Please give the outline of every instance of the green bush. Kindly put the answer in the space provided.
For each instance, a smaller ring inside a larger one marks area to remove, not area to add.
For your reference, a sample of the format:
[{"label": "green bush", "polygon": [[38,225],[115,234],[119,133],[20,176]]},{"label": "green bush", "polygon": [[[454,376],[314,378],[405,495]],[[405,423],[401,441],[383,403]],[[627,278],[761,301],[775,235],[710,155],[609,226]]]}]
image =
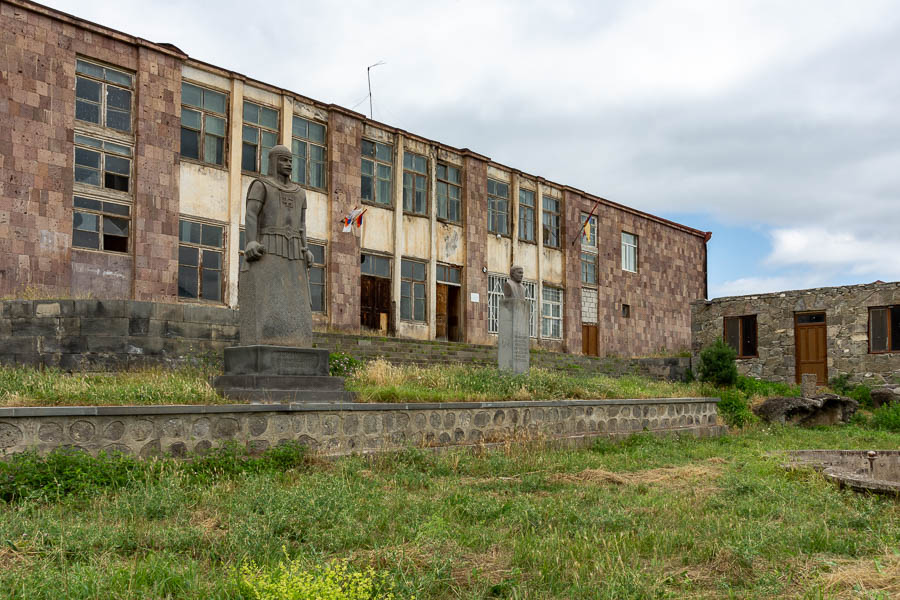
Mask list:
[{"label": "green bush", "polygon": [[750,410],[747,394],[736,388],[724,388],[719,391],[720,401],[717,408],[717,412],[729,426],[736,427],[742,427],[757,420],[757,418]]},{"label": "green bush", "polygon": [[329,374],[332,376],[347,377],[351,376],[358,371],[363,364],[361,361],[345,353],[339,352],[332,352],[329,356]]},{"label": "green bush", "polygon": [[733,385],[737,382],[738,374],[735,360],[736,356],[736,351],[723,341],[719,339],[713,344],[701,350],[698,373],[701,381],[708,382],[721,386],[728,386]]},{"label": "green bush", "polygon": [[895,432],[900,432],[900,403],[891,403],[882,406],[872,412],[871,424],[876,428]]}]

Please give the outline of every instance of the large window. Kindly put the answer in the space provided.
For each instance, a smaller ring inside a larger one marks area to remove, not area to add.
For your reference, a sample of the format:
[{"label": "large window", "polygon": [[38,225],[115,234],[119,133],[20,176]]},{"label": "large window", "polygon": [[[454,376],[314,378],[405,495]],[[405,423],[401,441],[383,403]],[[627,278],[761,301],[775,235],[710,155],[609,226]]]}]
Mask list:
[{"label": "large window", "polygon": [[757,315],[745,315],[734,317],[724,317],[724,336],[725,342],[735,350],[740,358],[751,357],[757,357]]},{"label": "large window", "polygon": [[530,242],[535,242],[535,195],[534,191],[520,188],[519,193],[519,227],[518,236],[520,240]]},{"label": "large window", "polygon": [[636,273],[638,269],[638,236],[630,233],[622,232],[622,270]]},{"label": "large window", "polygon": [[222,302],[224,285],[223,268],[224,242],[224,226],[202,223],[181,219],[179,223],[179,257],[178,294],[180,298],[191,299],[200,299],[218,302]]},{"label": "large window", "polygon": [[77,247],[119,253],[127,253],[129,249],[130,214],[131,209],[129,205],[117,202],[112,202],[79,196],[75,196],[73,203],[73,235],[72,246]]},{"label": "large window", "polygon": [[293,165],[292,180],[297,183],[320,189],[326,189],[326,129],[323,125],[294,115],[292,127],[292,143]]},{"label": "large window", "polygon": [[454,222],[461,222],[461,170],[454,166],[438,163],[436,167],[437,218]]},{"label": "large window", "polygon": [[181,146],[180,157],[192,159],[219,166],[224,166],[227,114],[227,97],[224,93],[208,89],[186,82],[182,82]]},{"label": "large window", "polygon": [[487,181],[488,207],[488,232],[503,235],[508,235],[509,231],[509,185],[505,183],[489,179]]},{"label": "large window", "polygon": [[404,211],[419,215],[427,215],[428,211],[427,200],[427,160],[425,156],[409,152],[404,152],[403,164],[404,168],[403,177],[403,189],[402,198]]},{"label": "large window", "polygon": [[325,246],[309,242],[308,247],[313,256],[313,260],[309,270],[309,282],[311,298],[312,312],[326,312],[325,277]]},{"label": "large window", "polygon": [[542,290],[542,319],[541,321],[543,338],[558,339],[562,339],[562,322],[563,290],[544,286]]},{"label": "large window", "polygon": [[542,202],[543,210],[542,221],[543,219],[543,242],[544,246],[555,248],[559,248],[560,224],[560,201],[550,196],[543,196]]},{"label": "large window", "polygon": [[78,59],[76,63],[76,96],[75,119],[125,132],[131,132],[133,75],[123,71]]},{"label": "large window", "polygon": [[873,353],[900,351],[900,306],[869,307],[869,350]]},{"label": "large window", "polygon": [[241,167],[243,171],[256,172],[263,174],[268,174],[268,154],[270,149],[278,144],[279,120],[279,114],[277,110],[258,105],[244,100],[243,109],[242,150],[242,162]]},{"label": "large window", "polygon": [[74,178],[75,182],[106,189],[124,192],[130,192],[130,186],[132,157],[132,147],[77,134],[73,137],[75,142],[74,157]]},{"label": "large window", "polygon": [[401,298],[400,315],[402,319],[421,321],[426,321],[425,298],[426,264],[404,259],[401,262]]},{"label": "large window", "polygon": [[594,286],[598,284],[598,277],[597,254],[589,252],[581,252],[581,280],[583,284]]},{"label": "large window", "polygon": [[365,201],[381,205],[392,206],[392,161],[393,149],[391,145],[371,141],[363,139],[361,143],[361,198]]}]

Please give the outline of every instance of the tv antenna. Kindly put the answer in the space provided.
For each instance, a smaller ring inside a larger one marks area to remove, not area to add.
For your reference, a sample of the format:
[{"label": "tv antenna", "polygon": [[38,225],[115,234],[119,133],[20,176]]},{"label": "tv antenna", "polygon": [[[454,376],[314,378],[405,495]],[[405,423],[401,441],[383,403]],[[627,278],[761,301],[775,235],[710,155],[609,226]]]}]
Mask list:
[{"label": "tv antenna", "polygon": [[374,118],[373,117],[373,105],[371,85],[371,78],[370,73],[372,68],[386,64],[384,61],[378,61],[378,62],[367,67],[367,75],[369,96],[370,112],[370,119]]}]

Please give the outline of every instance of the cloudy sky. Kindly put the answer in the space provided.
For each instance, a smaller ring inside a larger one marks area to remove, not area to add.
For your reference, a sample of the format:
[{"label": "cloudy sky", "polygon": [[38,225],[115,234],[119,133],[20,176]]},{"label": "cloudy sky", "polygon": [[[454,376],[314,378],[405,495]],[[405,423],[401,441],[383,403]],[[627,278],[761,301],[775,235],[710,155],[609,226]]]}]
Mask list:
[{"label": "cloudy sky", "polygon": [[383,60],[373,71],[374,118],[450,145],[470,148],[498,161],[712,233],[709,277],[711,297],[900,278],[900,2],[872,0],[838,1],[621,0],[571,2],[560,0],[369,2],[217,2],[147,1],[46,0],[54,8],[154,41],[172,43],[194,57],[317,99],[368,113],[366,66]]}]

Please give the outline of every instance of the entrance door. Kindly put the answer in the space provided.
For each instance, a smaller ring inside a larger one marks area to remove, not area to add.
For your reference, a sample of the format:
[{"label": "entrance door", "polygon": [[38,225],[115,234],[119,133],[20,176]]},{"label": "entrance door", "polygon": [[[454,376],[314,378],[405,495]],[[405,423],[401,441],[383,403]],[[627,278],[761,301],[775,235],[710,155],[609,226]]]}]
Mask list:
[{"label": "entrance door", "polygon": [[827,384],[827,332],[825,313],[802,313],[795,316],[796,370],[796,382],[801,383],[802,374],[811,373],[816,375],[818,386]]},{"label": "entrance door", "polygon": [[582,334],[583,354],[585,355],[598,356],[598,326],[595,324],[582,324]]},{"label": "entrance door", "polygon": [[459,316],[459,307],[460,287],[438,283],[436,289],[435,332],[435,338],[451,341],[459,341],[460,337]]},{"label": "entrance door", "polygon": [[437,339],[447,339],[448,333],[448,305],[448,286],[443,284],[438,283],[436,286],[436,299],[435,322],[435,335]]},{"label": "entrance door", "polygon": [[461,341],[461,332],[459,312],[460,310],[460,288],[455,286],[447,286],[447,339],[450,341]]},{"label": "entrance door", "polygon": [[390,304],[390,280],[385,278],[361,275],[361,300],[360,304],[361,312],[361,327],[387,332],[389,328]]}]

